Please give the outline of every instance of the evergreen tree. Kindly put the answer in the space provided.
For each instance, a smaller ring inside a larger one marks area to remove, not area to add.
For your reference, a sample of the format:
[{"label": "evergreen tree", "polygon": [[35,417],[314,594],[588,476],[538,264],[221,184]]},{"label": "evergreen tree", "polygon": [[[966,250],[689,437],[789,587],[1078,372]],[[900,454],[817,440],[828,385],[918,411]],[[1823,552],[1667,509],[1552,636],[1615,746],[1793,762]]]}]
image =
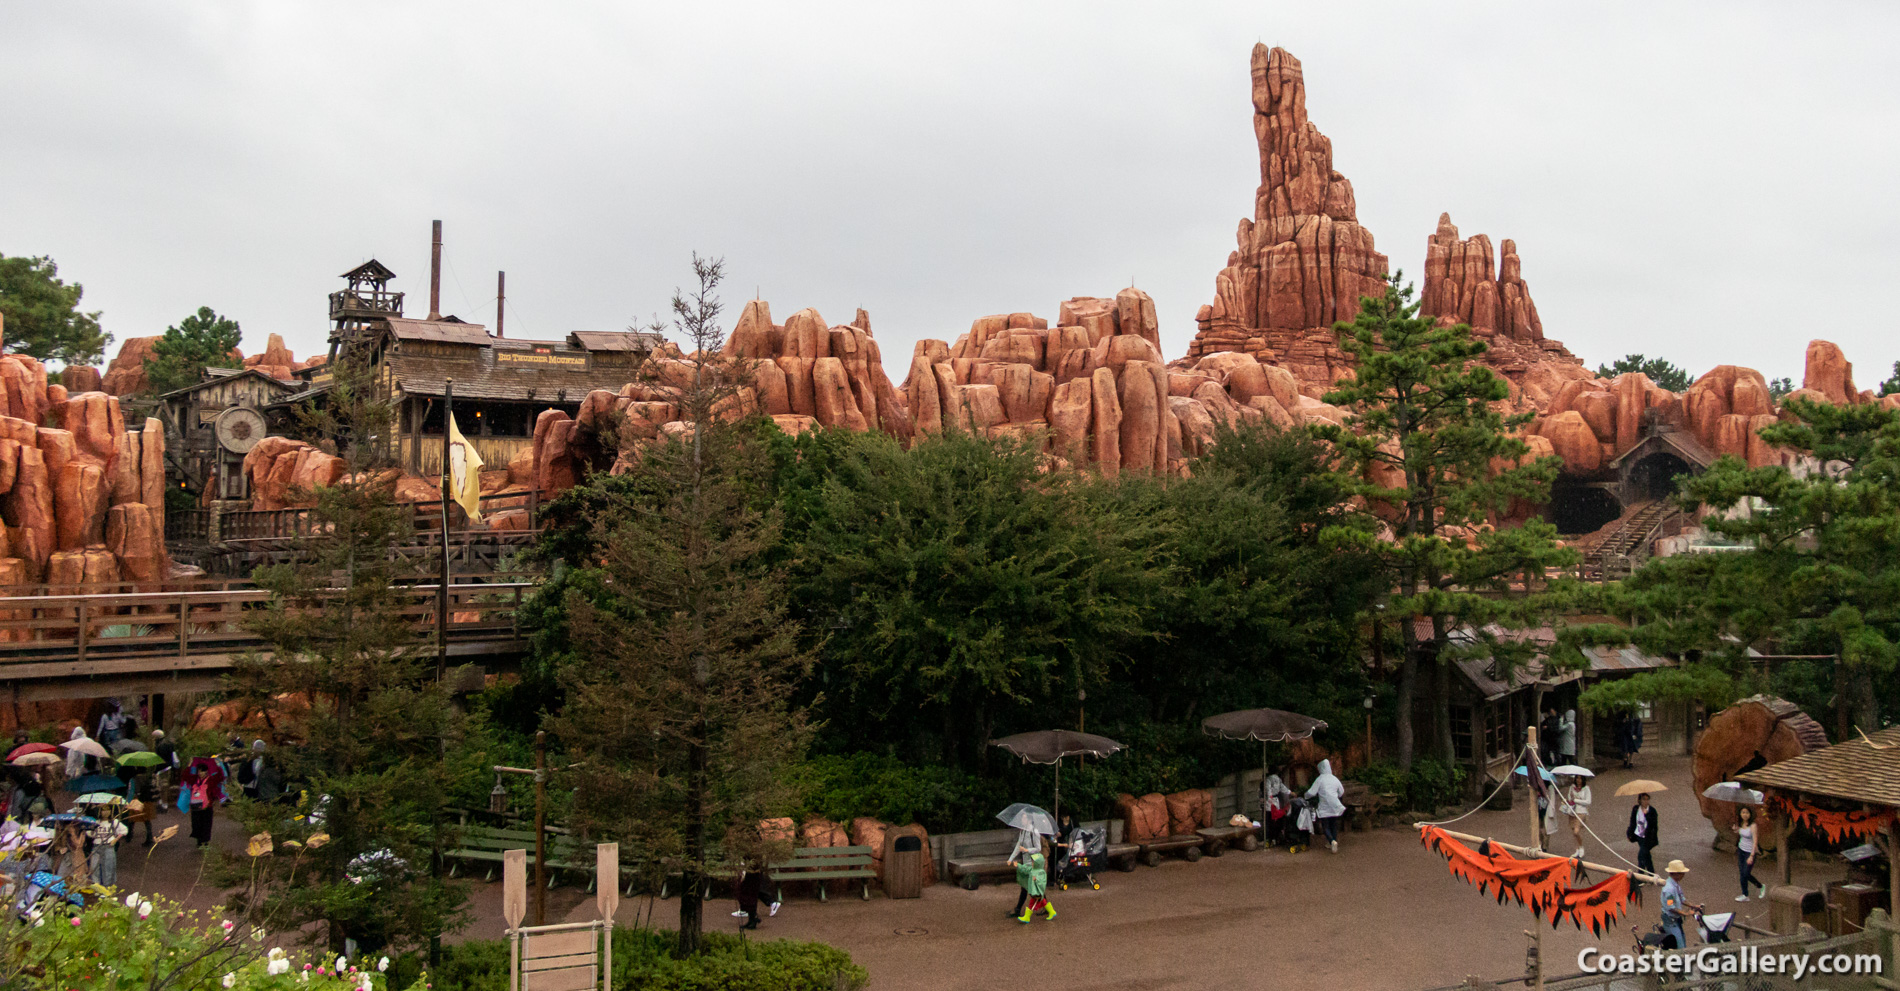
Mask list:
[{"label": "evergreen tree", "polygon": [[755,423],[732,422],[733,376],[718,352],[721,262],[694,257],[697,291],[674,297],[676,324],[694,350],[695,378],[679,399],[689,435],[648,446],[634,469],[619,477],[594,476],[569,505],[592,507],[593,547],[574,562],[599,573],[599,581],[569,584],[562,611],[577,658],[559,673],[566,704],[552,726],[578,761],[575,824],[591,835],[628,841],[634,855],[682,878],[677,951],[683,956],[698,951],[703,924],[702,883],[721,863],[760,851],[756,822],[791,807],[790,771],[810,736],[804,715],[792,703],[793,686],[810,659],[798,646],[800,624],[789,619],[783,573],[769,558],[777,541],[778,515],[756,499],[771,468]]},{"label": "evergreen tree", "polygon": [[1647,358],[1643,355],[1634,353],[1625,356],[1608,365],[1599,366],[1597,373],[1599,378],[1612,379],[1624,373],[1635,372],[1644,374],[1658,387],[1674,392],[1682,392],[1691,385],[1691,377],[1686,370],[1662,358]]},{"label": "evergreen tree", "polygon": [[[1414,755],[1413,707],[1421,666],[1431,671],[1436,750],[1448,763],[1454,754],[1449,714],[1450,662],[1468,650],[1489,653],[1508,667],[1529,657],[1529,644],[1487,634],[1490,624],[1527,625],[1556,606],[1549,594],[1526,592],[1550,570],[1575,563],[1575,553],[1557,546],[1555,528],[1538,518],[1517,527],[1494,529],[1489,524],[1515,500],[1541,505],[1559,464],[1553,457],[1524,464],[1529,446],[1513,432],[1531,415],[1503,416],[1492,405],[1508,397],[1508,386],[1490,369],[1473,361],[1488,349],[1465,325],[1439,327],[1434,318],[1419,316],[1410,286],[1401,290],[1396,273],[1383,297],[1364,297],[1356,320],[1335,325],[1343,349],[1356,360],[1356,377],[1342,382],[1324,400],[1351,411],[1345,428],[1326,426],[1317,431],[1336,445],[1343,461],[1342,488],[1362,497],[1391,530],[1388,537],[1357,526],[1332,525],[1328,538],[1378,557],[1391,595],[1387,603],[1403,644],[1397,719],[1400,764],[1408,768]],[[1450,635],[1461,626],[1478,639],[1474,647],[1453,649]]]},{"label": "evergreen tree", "polygon": [[1608,608],[1639,620],[1628,636],[1652,651],[1690,656],[1695,687],[1682,688],[1662,677],[1639,680],[1627,689],[1632,698],[1669,697],[1675,691],[1732,696],[1763,687],[1746,652],[1829,656],[1821,670],[1829,679],[1809,701],[1831,703],[1836,740],[1851,738],[1855,726],[1871,728],[1900,713],[1893,681],[1900,652],[1900,412],[1871,403],[1844,406],[1794,399],[1785,408],[1798,418],[1762,429],[1763,440],[1803,455],[1807,468],[1796,473],[1780,466],[1751,468],[1734,456],[1723,457],[1702,474],[1685,480],[1680,498],[1685,508],[1706,510],[1703,527],[1742,546],[1736,551],[1673,556],[1652,561],[1626,582],[1609,590]]},{"label": "evergreen tree", "polygon": [[[414,595],[402,584],[416,573],[394,550],[413,539],[413,509],[396,503],[382,478],[380,449],[369,441],[392,421],[394,410],[361,364],[342,362],[323,406],[304,408],[305,430],[339,445],[350,471],[338,484],[311,492],[314,538],[304,542],[294,563],[260,568],[254,580],[273,594],[270,605],[251,620],[251,627],[270,644],[271,658],[245,658],[230,681],[233,690],[261,705],[286,697],[308,702],[297,743],[271,751],[292,789],[306,795],[302,807],[240,802],[235,809],[248,832],[270,834],[281,851],[302,844],[301,857],[259,857],[263,870],[298,873],[268,887],[267,896],[238,906],[285,929],[305,929],[335,952],[350,938],[366,950],[419,947],[462,924],[465,892],[439,877],[434,860],[454,840],[446,813],[454,778],[445,770],[464,733],[464,721],[435,672],[436,654],[410,615]],[[253,869],[249,861],[232,865],[226,879],[236,881]]]},{"label": "evergreen tree", "polygon": [[1771,380],[1768,384],[1768,388],[1771,398],[1777,403],[1796,390],[1790,378],[1782,377]]},{"label": "evergreen tree", "polygon": [[196,312],[165,331],[153,345],[153,355],[144,362],[151,393],[158,395],[199,383],[206,367],[239,368],[241,363],[234,353],[241,339],[239,322],[220,316],[209,307],[200,307]]},{"label": "evergreen tree", "polygon": [[54,360],[66,364],[88,364],[96,362],[113,338],[101,330],[98,323],[99,311],[83,312],[78,309],[84,287],[77,283],[67,284],[58,278],[57,266],[50,257],[0,257],[0,318],[4,318],[4,347],[7,352],[26,354],[41,360]]}]

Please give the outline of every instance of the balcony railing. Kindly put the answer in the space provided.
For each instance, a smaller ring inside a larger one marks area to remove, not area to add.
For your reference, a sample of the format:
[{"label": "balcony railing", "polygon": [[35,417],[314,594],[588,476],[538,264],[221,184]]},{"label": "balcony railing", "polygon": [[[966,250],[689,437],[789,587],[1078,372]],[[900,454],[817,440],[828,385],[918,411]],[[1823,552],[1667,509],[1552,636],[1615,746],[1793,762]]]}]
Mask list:
[{"label": "balcony railing", "polygon": [[344,290],[330,294],[330,319],[336,319],[347,315],[366,314],[378,316],[389,315],[401,316],[404,292],[361,292]]}]

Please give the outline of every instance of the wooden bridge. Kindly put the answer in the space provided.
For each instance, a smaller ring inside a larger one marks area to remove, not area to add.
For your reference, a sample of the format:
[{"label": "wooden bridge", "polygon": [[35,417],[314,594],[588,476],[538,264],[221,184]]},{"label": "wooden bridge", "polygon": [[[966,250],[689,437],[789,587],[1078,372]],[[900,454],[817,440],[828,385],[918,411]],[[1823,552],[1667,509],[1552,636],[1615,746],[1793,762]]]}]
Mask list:
[{"label": "wooden bridge", "polygon": [[[32,594],[0,596],[0,681],[13,702],[216,689],[240,656],[255,652],[268,658],[270,647],[248,628],[247,614],[267,607],[273,594],[246,581],[203,579],[184,583],[168,583],[165,591],[140,591],[137,586],[38,586]],[[448,657],[451,665],[476,663],[489,670],[517,664],[527,641],[518,619],[525,594],[539,584],[533,575],[499,573],[458,576],[449,587]],[[440,584],[418,583],[403,586],[403,613],[434,645]]]},{"label": "wooden bridge", "polygon": [[[193,564],[212,574],[249,575],[256,567],[293,560],[310,540],[319,536],[324,525],[315,510],[304,508],[267,510],[179,510],[166,515],[166,543],[173,560]],[[509,558],[530,547],[538,535],[543,504],[538,491],[485,494],[479,500],[485,523],[472,525],[460,507],[451,502],[448,539],[452,564],[457,571],[487,572],[505,569]],[[394,549],[397,556],[428,565],[440,559],[443,540],[442,500],[402,503],[412,509],[413,534]]]}]

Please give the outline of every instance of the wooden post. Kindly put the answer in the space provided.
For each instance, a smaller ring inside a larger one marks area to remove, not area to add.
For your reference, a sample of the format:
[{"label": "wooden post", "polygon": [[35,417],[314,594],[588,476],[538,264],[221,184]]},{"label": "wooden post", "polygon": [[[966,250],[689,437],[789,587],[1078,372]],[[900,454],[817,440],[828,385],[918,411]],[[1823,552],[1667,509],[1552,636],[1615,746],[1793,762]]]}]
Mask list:
[{"label": "wooden post", "polygon": [[536,734],[535,807],[536,858],[535,867],[535,913],[536,925],[545,925],[546,893],[546,854],[545,813],[546,784],[548,776],[546,752],[546,731],[538,730]]},{"label": "wooden post", "polygon": [[1776,817],[1778,829],[1778,843],[1777,858],[1782,885],[1792,885],[1792,857],[1791,840],[1792,830],[1789,818],[1785,814]]},{"label": "wooden post", "polygon": [[453,379],[445,379],[445,406],[440,490],[442,496],[440,529],[442,542],[437,617],[438,658],[436,676],[439,683],[446,675],[450,585],[449,513],[451,504],[450,492],[452,475],[451,460],[452,388]]},{"label": "wooden post", "polygon": [[[1537,726],[1534,720],[1527,730],[1529,754],[1526,761],[1527,781],[1530,793],[1527,803],[1531,825],[1531,838],[1529,846],[1535,850],[1541,850],[1541,823],[1535,797],[1538,781],[1531,776],[1541,774],[1541,762],[1534,757],[1538,752]],[[1535,962],[1530,974],[1529,987],[1534,991],[1544,991],[1542,949],[1542,935],[1543,927],[1540,920],[1532,927]],[[1538,696],[1534,692],[1533,701]]]}]

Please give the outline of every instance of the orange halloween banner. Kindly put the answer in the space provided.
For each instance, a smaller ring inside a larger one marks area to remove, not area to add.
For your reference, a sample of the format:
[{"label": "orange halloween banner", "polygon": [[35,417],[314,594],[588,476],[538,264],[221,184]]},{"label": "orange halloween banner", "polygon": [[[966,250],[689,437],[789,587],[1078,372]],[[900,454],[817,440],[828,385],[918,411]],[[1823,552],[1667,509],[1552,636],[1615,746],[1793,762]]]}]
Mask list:
[{"label": "orange halloween banner", "polygon": [[1588,924],[1598,935],[1621,915],[1628,904],[1639,900],[1638,889],[1627,872],[1620,872],[1589,888],[1572,889],[1569,885],[1574,865],[1567,857],[1548,857],[1525,860],[1516,858],[1502,848],[1488,843],[1475,851],[1433,825],[1421,829],[1421,843],[1447,859],[1450,872],[1502,902],[1508,894],[1540,918],[1548,913],[1554,926],[1569,918],[1581,929]]},{"label": "orange halloween banner", "polygon": [[1872,812],[1862,810],[1838,811],[1823,808],[1798,795],[1791,797],[1779,792],[1770,792],[1768,798],[1769,807],[1775,813],[1792,822],[1804,824],[1813,831],[1826,834],[1830,843],[1840,843],[1845,838],[1871,837],[1895,820],[1895,811],[1891,809]]}]

